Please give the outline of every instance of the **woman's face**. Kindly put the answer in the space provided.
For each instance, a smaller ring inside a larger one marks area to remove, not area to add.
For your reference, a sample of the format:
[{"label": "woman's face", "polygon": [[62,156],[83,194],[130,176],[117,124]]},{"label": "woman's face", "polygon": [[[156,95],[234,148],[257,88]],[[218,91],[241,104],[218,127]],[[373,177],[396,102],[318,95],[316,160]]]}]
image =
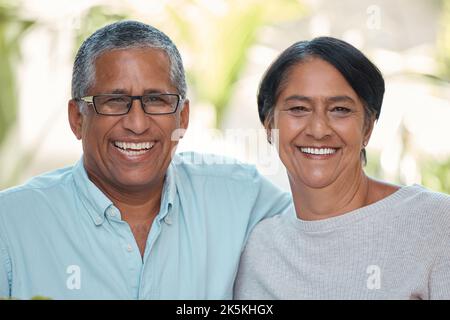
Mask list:
[{"label": "woman's face", "polygon": [[352,181],[362,170],[360,154],[364,142],[368,141],[373,125],[373,121],[365,127],[364,117],[365,113],[363,105],[358,96],[337,69],[327,62],[318,58],[310,58],[292,67],[284,84],[277,100],[274,112],[273,128],[279,130],[279,155],[287,170],[291,183],[305,185],[314,189],[326,187],[334,183]]}]

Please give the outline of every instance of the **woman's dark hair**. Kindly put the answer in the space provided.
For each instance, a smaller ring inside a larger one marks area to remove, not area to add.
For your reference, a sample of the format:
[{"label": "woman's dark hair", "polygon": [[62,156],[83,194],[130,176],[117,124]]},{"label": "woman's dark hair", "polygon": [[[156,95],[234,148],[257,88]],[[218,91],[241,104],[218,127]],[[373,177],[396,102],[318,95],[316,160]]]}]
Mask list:
[{"label": "woman's dark hair", "polygon": [[[257,96],[258,109],[260,121],[265,125],[272,123],[275,105],[284,83],[292,67],[308,58],[319,58],[329,63],[339,71],[356,93],[363,103],[365,110],[365,119],[367,123],[373,116],[378,120],[380,113],[385,89],[384,80],[380,71],[362,52],[346,42],[332,37],[319,37],[309,41],[302,41],[295,43],[281,53],[275,61],[270,66],[265,73],[260,84]],[[365,149],[363,155],[365,161]]]}]

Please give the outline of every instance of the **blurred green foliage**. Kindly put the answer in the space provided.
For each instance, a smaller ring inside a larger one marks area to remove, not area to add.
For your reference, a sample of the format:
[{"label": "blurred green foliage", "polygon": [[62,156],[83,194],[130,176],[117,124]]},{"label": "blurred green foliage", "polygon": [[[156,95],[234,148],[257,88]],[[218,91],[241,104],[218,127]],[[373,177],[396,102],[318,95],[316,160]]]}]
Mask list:
[{"label": "blurred green foliage", "polygon": [[[0,0],[0,152],[5,152],[4,147],[5,143],[12,131],[16,127],[17,121],[18,107],[16,70],[20,57],[20,43],[27,30],[34,25],[34,21],[21,17],[19,3],[5,0]],[[21,170],[22,164],[27,163],[30,155],[23,156],[14,168],[8,174],[0,184],[0,189],[11,185],[17,182],[18,174]],[[4,164],[0,163],[2,169]]]},{"label": "blurred green foliage", "polygon": [[382,168],[380,162],[380,154],[376,152],[372,151],[367,151],[367,163],[365,167],[364,166],[364,170],[366,173],[368,175],[375,178],[380,179],[382,178]]},{"label": "blurred green foliage", "polygon": [[[435,191],[450,194],[450,158],[442,160],[438,160],[434,158],[422,156],[417,159],[421,179],[420,183],[429,189]],[[372,151],[367,156],[368,161],[364,170],[368,175],[377,179],[384,180],[383,173],[380,161],[380,154]],[[394,181],[388,181],[392,183],[403,184],[399,177]]]},{"label": "blurred green foliage", "polygon": [[[223,119],[229,105],[230,99],[233,93],[234,86],[245,66],[248,58],[247,54],[249,49],[256,42],[258,30],[264,25],[301,18],[306,11],[300,0],[249,0],[245,1],[237,0],[228,0],[225,8],[215,11],[207,7],[197,7],[198,21],[192,21],[191,17],[177,7],[167,6],[167,10],[171,16],[178,30],[182,30],[180,42],[190,50],[193,62],[187,70],[190,85],[198,100],[213,105],[216,111],[216,127],[221,127]],[[193,3],[193,1],[185,0],[186,4]]]},{"label": "blurred green foliage", "polygon": [[20,57],[20,41],[25,33],[35,22],[20,17],[19,12],[19,8],[16,2],[1,0],[0,3],[0,146],[7,136],[10,130],[14,125],[16,120],[18,103],[17,98],[16,67]]},{"label": "blurred green foliage", "polygon": [[445,193],[450,194],[450,159],[440,161],[433,159],[427,159],[421,162],[421,166],[422,184],[432,190]]},{"label": "blurred green foliage", "polygon": [[438,37],[438,41],[437,45],[438,49],[438,60],[440,68],[439,72],[441,77],[449,81],[450,79],[450,0],[441,0],[441,16]]},{"label": "blurred green foliage", "polygon": [[[174,39],[177,45],[186,48],[191,56],[192,63],[188,65],[187,71],[189,82],[189,89],[193,91],[197,101],[211,104],[216,110],[216,126],[220,127],[227,110],[236,82],[239,78],[248,60],[248,50],[255,42],[262,26],[301,18],[306,12],[306,8],[299,0],[269,0],[265,1],[251,0],[246,1],[230,0],[226,2],[226,10],[218,12],[193,0],[180,0],[175,3],[167,2],[161,14],[166,16],[163,30],[174,26],[179,36]],[[17,95],[15,70],[20,57],[20,41],[27,30],[35,23],[21,17],[19,4],[10,0],[0,0],[0,147],[15,123],[17,112]],[[117,8],[106,5],[92,7],[81,15],[74,39],[74,54],[84,40],[97,29],[114,21],[131,18],[133,14],[127,11],[125,7]],[[435,190],[450,193],[450,160],[441,162],[431,159],[419,161],[423,185]],[[442,11],[441,27],[439,33],[438,51],[442,74],[449,79],[450,73],[450,0],[440,0]],[[368,163],[365,169],[368,174],[381,179],[383,174],[378,154],[368,154]],[[11,173],[11,178],[6,182],[6,186],[17,183],[18,175],[32,160],[33,151],[21,156],[20,162]],[[187,8],[190,6],[196,9],[196,20],[179,7]],[[0,183],[0,188],[5,187],[5,183]]]},{"label": "blurred green foliage", "polygon": [[98,29],[108,24],[115,22],[119,20],[127,19],[129,15],[125,12],[118,12],[117,9],[114,9],[108,6],[101,5],[97,5],[90,8],[80,17],[80,22],[79,27],[76,31],[74,50],[74,57],[76,52],[81,45],[83,41]]}]

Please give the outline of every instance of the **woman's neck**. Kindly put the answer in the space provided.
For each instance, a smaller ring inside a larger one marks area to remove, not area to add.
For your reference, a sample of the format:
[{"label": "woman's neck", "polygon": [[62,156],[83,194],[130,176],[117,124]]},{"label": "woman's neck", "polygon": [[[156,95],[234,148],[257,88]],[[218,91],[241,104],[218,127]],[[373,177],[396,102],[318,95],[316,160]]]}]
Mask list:
[{"label": "woman's neck", "polygon": [[318,220],[325,219],[341,215],[362,207],[368,204],[370,184],[370,180],[361,168],[354,176],[348,177],[341,177],[329,185],[322,188],[313,188],[304,184],[300,181],[296,181],[290,177],[290,183],[295,207],[298,218],[302,220]]}]

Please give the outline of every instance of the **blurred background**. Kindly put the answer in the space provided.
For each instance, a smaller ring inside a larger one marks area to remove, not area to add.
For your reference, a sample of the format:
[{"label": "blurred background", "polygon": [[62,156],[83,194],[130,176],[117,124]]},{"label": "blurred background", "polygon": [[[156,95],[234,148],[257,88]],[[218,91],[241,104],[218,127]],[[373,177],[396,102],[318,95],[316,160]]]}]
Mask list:
[{"label": "blurred background", "polygon": [[334,36],[349,42],[361,50],[380,68],[386,79],[386,93],[381,115],[368,146],[368,164],[365,170],[372,176],[403,184],[420,183],[436,191],[450,193],[450,0],[245,0],[131,0],[127,1],[79,0],[0,0],[0,190],[23,182],[34,175],[72,164],[81,157],[81,144],[73,135],[67,122],[67,102],[70,98],[71,69],[76,51],[84,39],[97,29],[109,23],[122,19],[134,19],[151,24],[169,35],[178,47],[184,60],[188,78],[188,96],[191,101],[191,120],[189,130],[179,146],[179,151],[191,150],[223,154],[256,164],[263,174],[283,188],[288,189],[285,171],[275,152],[266,142],[266,137],[259,123],[255,98],[258,85],[264,71],[279,53],[294,42],[324,35]]}]

